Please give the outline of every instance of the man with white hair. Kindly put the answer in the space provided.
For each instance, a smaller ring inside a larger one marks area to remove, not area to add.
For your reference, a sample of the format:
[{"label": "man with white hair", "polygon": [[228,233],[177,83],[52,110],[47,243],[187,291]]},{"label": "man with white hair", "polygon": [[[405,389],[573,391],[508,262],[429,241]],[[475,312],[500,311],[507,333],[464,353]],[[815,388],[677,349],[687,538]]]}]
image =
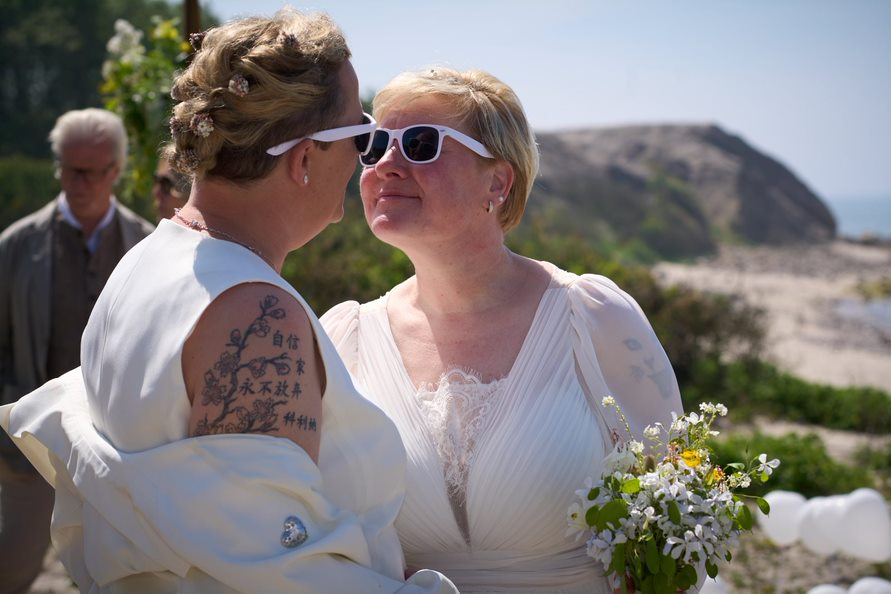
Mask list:
[{"label": "man with white hair", "polygon": [[[13,402],[50,380],[80,365],[80,338],[94,304],[110,274],[124,253],[152,231],[152,225],[116,201],[112,189],[124,168],[127,152],[127,136],[119,116],[102,109],[73,110],[59,117],[49,137],[62,192],[44,207],[12,224],[0,234],[0,405]],[[49,542],[49,523],[53,507],[53,490],[34,470],[4,432],[0,431],[0,594],[25,592],[39,573]]]}]

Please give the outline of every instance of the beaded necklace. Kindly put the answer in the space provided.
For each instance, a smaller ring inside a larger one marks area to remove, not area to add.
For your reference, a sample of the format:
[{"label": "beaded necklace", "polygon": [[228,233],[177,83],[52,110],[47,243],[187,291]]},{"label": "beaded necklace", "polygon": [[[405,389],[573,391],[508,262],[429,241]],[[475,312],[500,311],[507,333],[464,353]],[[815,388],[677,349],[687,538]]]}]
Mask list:
[{"label": "beaded necklace", "polygon": [[210,227],[202,223],[195,219],[187,219],[180,214],[181,209],[178,208],[174,210],[174,217],[182,222],[191,229],[201,231],[220,236],[221,238],[235,243],[244,247],[252,252],[268,263],[268,261],[260,250],[253,247],[239,240],[230,234],[224,231]]}]

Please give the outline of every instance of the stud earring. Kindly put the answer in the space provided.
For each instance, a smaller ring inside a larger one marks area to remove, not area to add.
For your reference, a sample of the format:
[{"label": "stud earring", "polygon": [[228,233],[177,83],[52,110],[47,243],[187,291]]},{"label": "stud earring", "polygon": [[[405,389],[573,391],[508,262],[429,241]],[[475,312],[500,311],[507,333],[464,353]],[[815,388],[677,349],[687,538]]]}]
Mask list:
[{"label": "stud earring", "polygon": [[303,178],[304,185],[308,185],[309,181],[309,177],[308,174],[305,174]]},{"label": "stud earring", "polygon": [[486,212],[488,213],[492,213],[494,209],[494,205],[493,201],[489,200],[486,208]]},{"label": "stud earring", "polygon": [[499,204],[503,203],[505,201],[505,197],[503,196],[499,196],[498,201]]}]

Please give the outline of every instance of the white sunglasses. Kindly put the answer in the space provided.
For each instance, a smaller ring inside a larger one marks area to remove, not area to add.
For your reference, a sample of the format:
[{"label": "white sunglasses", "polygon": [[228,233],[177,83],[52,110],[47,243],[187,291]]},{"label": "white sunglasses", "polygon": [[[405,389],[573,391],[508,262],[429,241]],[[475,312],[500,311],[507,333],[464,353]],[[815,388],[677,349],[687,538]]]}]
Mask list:
[{"label": "white sunglasses", "polygon": [[363,123],[319,131],[312,134],[287,141],[267,149],[266,153],[273,156],[278,156],[286,152],[305,139],[311,139],[326,142],[332,142],[352,137],[360,154],[367,152],[370,146],[371,135],[377,127],[377,123],[371,115],[363,112]]},{"label": "white sunglasses", "polygon": [[487,158],[495,158],[493,154],[481,143],[473,138],[455,129],[445,126],[430,124],[418,124],[400,129],[377,128],[372,135],[370,144],[366,151],[360,151],[360,163],[365,167],[371,167],[377,164],[384,156],[391,145],[394,139],[405,159],[413,164],[420,164],[434,162],[440,155],[444,137],[451,137],[480,156]]}]

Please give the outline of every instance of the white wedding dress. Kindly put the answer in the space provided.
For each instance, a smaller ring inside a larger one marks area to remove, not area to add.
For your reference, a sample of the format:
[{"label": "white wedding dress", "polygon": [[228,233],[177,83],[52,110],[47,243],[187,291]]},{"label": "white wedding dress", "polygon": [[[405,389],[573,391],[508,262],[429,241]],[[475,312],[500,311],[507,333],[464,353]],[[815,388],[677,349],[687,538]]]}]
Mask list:
[{"label": "white wedding dress", "polygon": [[579,277],[556,268],[509,375],[490,383],[482,383],[471,369],[455,369],[444,375],[437,386],[414,386],[405,370],[387,319],[388,295],[361,306],[354,302],[340,304],[324,315],[321,321],[354,377],[357,387],[395,421],[408,452],[407,496],[395,524],[410,567],[430,567],[442,572],[464,593],[511,592],[559,594],[612,593],[599,567],[586,555],[584,542],[567,535],[566,513],[587,478],[600,476],[602,458],[612,447],[612,433],[622,425],[598,403],[612,393],[623,406],[637,432],[649,422],[670,420],[670,409],[681,411],[675,377],[663,350],[637,304],[606,278],[590,275]]},{"label": "white wedding dress", "polygon": [[[299,294],[259,257],[237,244],[207,237],[164,219],[156,231],[126,254],[101,293],[84,335],[81,366],[0,410],[0,424],[57,492],[51,530],[54,547],[83,594],[355,593],[455,594],[454,586],[435,572],[425,571],[405,583],[402,553],[392,524],[404,497],[405,452],[398,433],[384,414],[356,392],[348,373],[312,311]],[[321,442],[318,465],[292,440],[264,435],[233,434],[192,437],[188,435],[189,402],[182,373],[182,347],[207,305],[229,288],[249,281],[278,286],[303,305],[312,324],[327,381],[322,406]],[[306,540],[300,545],[284,543],[292,515],[306,527]]]}]

